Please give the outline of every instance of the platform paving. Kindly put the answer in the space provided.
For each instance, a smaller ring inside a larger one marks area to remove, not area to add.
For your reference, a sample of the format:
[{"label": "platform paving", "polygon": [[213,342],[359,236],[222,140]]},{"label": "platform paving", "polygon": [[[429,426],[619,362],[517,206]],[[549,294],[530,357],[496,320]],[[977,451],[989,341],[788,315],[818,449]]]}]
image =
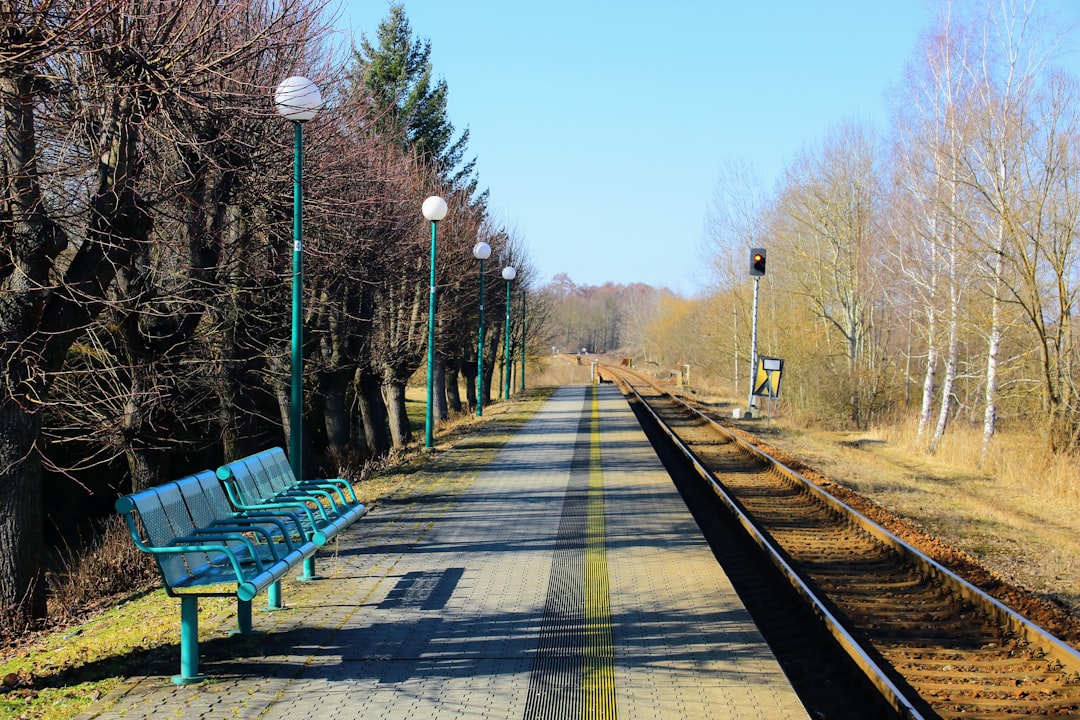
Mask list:
[{"label": "platform paving", "polygon": [[757,720],[808,717],[792,688],[711,553],[622,396],[612,386],[560,388],[493,457],[466,448],[440,453],[439,465],[452,468],[424,487],[406,489],[382,501],[318,557],[319,582],[286,585],[286,610],[271,613],[255,609],[255,637],[202,636],[202,670],[213,678],[196,686],[174,686],[167,677],[134,678],[79,717],[84,718],[410,718],[753,718]]}]

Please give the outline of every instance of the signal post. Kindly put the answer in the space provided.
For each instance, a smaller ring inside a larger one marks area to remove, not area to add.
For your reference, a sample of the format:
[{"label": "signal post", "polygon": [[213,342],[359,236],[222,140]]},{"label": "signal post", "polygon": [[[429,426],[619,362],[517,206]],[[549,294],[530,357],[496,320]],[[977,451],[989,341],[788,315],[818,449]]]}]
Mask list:
[{"label": "signal post", "polygon": [[759,282],[761,277],[765,275],[766,263],[766,250],[762,248],[751,248],[750,255],[750,266],[749,273],[754,279],[752,318],[752,329],[749,378],[751,378],[747,409],[747,417],[753,417],[754,399],[754,381],[757,362],[757,329],[759,290]]}]

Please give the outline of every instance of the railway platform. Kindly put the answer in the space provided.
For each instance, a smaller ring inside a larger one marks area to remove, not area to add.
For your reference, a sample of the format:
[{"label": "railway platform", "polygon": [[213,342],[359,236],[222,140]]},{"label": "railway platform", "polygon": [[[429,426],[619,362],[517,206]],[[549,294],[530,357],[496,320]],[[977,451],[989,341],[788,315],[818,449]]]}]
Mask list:
[{"label": "railway platform", "polygon": [[166,677],[136,677],[80,716],[87,719],[140,718],[603,718],[807,718],[805,709],[723,573],[621,394],[611,385],[562,387],[495,453],[480,438],[439,454],[436,460],[446,471],[424,487],[404,489],[381,501],[319,556],[320,581],[287,586],[284,611],[255,611],[256,637],[204,637],[202,669],[212,681],[177,687]]}]

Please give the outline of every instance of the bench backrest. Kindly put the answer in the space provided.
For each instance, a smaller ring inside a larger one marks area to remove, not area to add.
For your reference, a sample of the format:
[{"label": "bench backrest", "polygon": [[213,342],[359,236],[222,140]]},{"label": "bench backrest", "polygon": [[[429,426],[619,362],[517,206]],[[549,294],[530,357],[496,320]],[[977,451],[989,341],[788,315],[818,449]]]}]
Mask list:
[{"label": "bench backrest", "polygon": [[252,506],[257,505],[264,500],[265,496],[257,484],[257,479],[245,461],[235,461],[218,468],[216,473],[217,477],[228,485],[231,493],[235,495],[238,502],[244,505]]},{"label": "bench backrest", "polygon": [[236,512],[214,470],[207,470],[194,476],[198,481],[203,491],[204,499],[217,517],[228,517]]},{"label": "bench backrest", "polygon": [[[176,538],[189,534],[194,527],[179,492],[168,492],[158,488],[151,488],[120,498],[116,504],[117,510],[124,514],[133,536],[152,548],[162,548],[172,546]],[[189,552],[180,554],[153,554],[166,585],[171,587],[182,585],[191,575],[190,569],[197,569],[211,562],[205,552]],[[138,521],[133,516],[137,513]]]},{"label": "bench backrest", "polygon": [[175,482],[196,527],[207,527],[215,521],[232,517],[233,511],[226,495],[214,472],[210,470],[205,470],[194,475],[188,476]]},{"label": "bench backrest", "polygon": [[[146,546],[161,548],[175,546],[177,538],[191,537],[197,529],[211,526],[215,521],[233,517],[233,512],[226,495],[213,470],[206,470],[192,475],[123,497],[116,502],[116,509],[125,515],[133,536],[141,539]],[[193,577],[199,575],[209,565],[221,565],[227,558],[219,552],[190,551],[185,553],[153,554],[164,581],[169,588],[183,586]],[[216,536],[211,540],[194,538],[183,544],[194,545],[207,543],[226,546],[240,557],[247,556],[247,547],[242,540],[230,538],[225,534]],[[132,516],[138,514],[138,523]]]},{"label": "bench backrest", "polygon": [[261,453],[256,456],[261,465],[271,487],[280,492],[288,490],[294,486],[298,480],[295,476],[284,452],[281,448],[276,447]]},{"label": "bench backrest", "polygon": [[229,463],[218,469],[217,476],[223,480],[231,480],[233,487],[239,494],[245,504],[257,504],[291,488],[295,483],[294,477],[283,450],[275,447]]}]

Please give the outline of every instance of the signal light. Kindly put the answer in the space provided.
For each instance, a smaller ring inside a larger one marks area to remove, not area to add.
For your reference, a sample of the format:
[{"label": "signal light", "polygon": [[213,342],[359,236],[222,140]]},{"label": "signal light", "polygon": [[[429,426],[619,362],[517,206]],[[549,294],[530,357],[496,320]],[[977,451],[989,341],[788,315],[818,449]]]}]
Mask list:
[{"label": "signal light", "polygon": [[766,267],[766,250],[763,248],[752,248],[750,258],[750,276],[764,276]]}]

